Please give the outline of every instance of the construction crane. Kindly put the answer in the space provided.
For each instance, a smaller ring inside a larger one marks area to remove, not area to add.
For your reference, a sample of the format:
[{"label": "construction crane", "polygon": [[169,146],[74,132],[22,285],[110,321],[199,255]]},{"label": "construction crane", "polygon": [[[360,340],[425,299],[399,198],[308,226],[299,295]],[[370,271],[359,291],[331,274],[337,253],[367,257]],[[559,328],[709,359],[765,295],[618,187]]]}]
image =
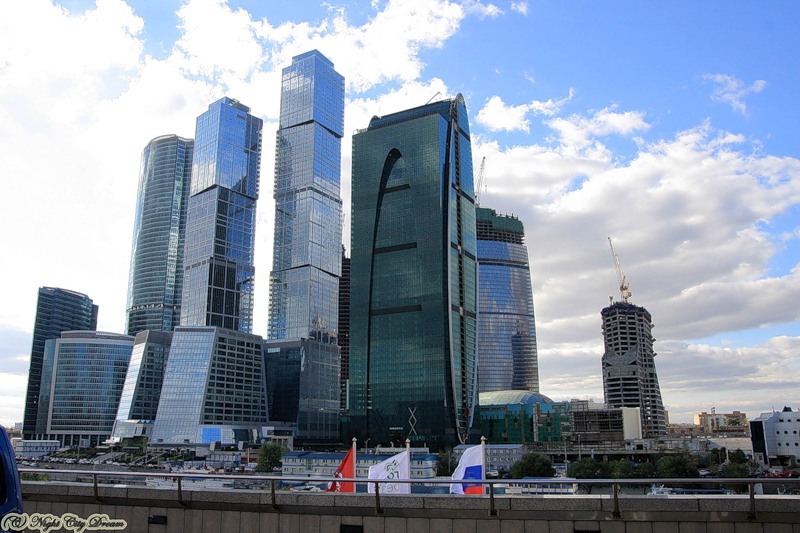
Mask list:
[{"label": "construction crane", "polygon": [[611,249],[612,258],[614,263],[619,284],[619,288],[621,299],[623,303],[628,303],[628,299],[631,297],[630,284],[623,272],[618,254],[614,250],[613,245],[610,237],[608,237],[609,244]]},{"label": "construction crane", "polygon": [[476,206],[480,206],[480,198],[481,190],[484,186],[485,174],[485,157],[483,157],[481,163],[478,174],[478,178],[475,187],[475,202]]}]

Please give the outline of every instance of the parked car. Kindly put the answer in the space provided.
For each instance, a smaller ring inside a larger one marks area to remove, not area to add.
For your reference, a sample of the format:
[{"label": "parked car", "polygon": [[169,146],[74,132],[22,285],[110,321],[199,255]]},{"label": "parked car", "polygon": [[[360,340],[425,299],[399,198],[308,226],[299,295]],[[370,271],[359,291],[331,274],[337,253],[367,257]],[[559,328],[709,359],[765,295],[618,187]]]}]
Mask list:
[{"label": "parked car", "polygon": [[3,426],[0,426],[0,523],[5,515],[9,513],[22,513],[22,497],[19,474],[14,453],[10,439]]}]

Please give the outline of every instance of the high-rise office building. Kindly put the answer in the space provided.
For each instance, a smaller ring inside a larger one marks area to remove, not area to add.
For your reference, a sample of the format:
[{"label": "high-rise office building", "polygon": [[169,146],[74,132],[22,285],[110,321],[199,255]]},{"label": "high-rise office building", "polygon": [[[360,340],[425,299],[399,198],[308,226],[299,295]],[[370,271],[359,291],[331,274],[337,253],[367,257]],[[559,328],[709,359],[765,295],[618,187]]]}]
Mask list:
[{"label": "high-rise office building", "polygon": [[149,443],[156,448],[186,446],[209,446],[213,443],[230,444],[258,441],[261,428],[267,424],[267,412],[262,337],[233,330],[211,327],[178,327],[174,332],[156,416]]},{"label": "high-rise office building", "polygon": [[350,390],[344,437],[370,438],[372,443],[402,442],[407,436],[414,441],[424,441],[434,448],[468,442],[477,400],[476,318],[477,252],[471,145],[465,100],[460,96],[374,119],[353,137],[351,265]]},{"label": "high-rise office building", "polygon": [[185,326],[215,326],[247,332],[252,330],[254,275],[254,246],[256,207],[259,185],[262,120],[250,114],[250,109],[237,101],[226,97],[209,105],[208,111],[197,118],[184,255],[184,274],[180,325]]},{"label": "high-rise office building", "polygon": [[184,280],[181,307],[181,326],[174,330],[165,369],[156,416],[149,442],[151,446],[209,446],[215,442],[230,443],[255,441],[267,418],[264,364],[261,336],[249,334],[252,328],[254,273],[253,261],[257,197],[259,187],[262,121],[249,113],[250,109],[235,100],[225,97],[211,104],[207,112],[197,117],[184,256]]},{"label": "high-rise office building", "polygon": [[274,193],[276,204],[274,248],[270,292],[269,340],[314,339],[335,344],[338,316],[338,281],[341,265],[342,201],[340,197],[340,168],[344,105],[344,78],[333,69],[333,63],[315,50],[294,57],[290,66],[283,69],[282,77],[280,127],[277,133]]},{"label": "high-rise office building", "polygon": [[63,331],[78,330],[96,330],[98,308],[89,297],[83,294],[61,288],[43,287],[38,290],[37,308],[33,336],[23,424],[23,435],[26,440],[36,438],[36,431],[45,342],[50,339],[57,339]]},{"label": "high-rise office building", "polygon": [[47,340],[45,348],[39,406],[37,432],[47,439],[59,440],[63,446],[95,446],[105,441],[110,437],[117,412],[131,354],[134,338],[126,335],[89,331],[69,331],[61,334],[60,338]]},{"label": "high-rise office building", "polygon": [[480,392],[517,389],[539,392],[538,361],[532,291],[527,249],[524,242],[524,228],[522,222],[514,216],[501,215],[492,209],[476,208],[476,220],[479,282],[478,309],[478,380]]},{"label": "high-rise office building", "polygon": [[338,330],[338,343],[340,351],[340,407],[345,410],[347,402],[347,390],[349,386],[349,378],[350,314],[350,259],[346,254],[344,245],[342,247],[341,274],[339,281],[339,307]]},{"label": "high-rise office building", "polygon": [[167,331],[144,330],[136,334],[131,356],[112,433],[112,441],[119,442],[124,438],[149,437],[157,412],[166,365],[173,334]]},{"label": "high-rise office building", "polygon": [[605,402],[609,408],[632,407],[639,407],[642,421],[642,433],[645,438],[657,437],[666,434],[666,415],[663,405],[655,366],[651,316],[646,309],[624,301],[613,303],[601,311],[605,351],[602,360],[602,366]]},{"label": "high-rise office building", "polygon": [[184,269],[183,259],[187,208],[191,176],[194,141],[173,135],[166,135],[152,139],[144,149],[141,160],[132,245],[127,304],[126,331],[128,335],[136,335],[139,331],[150,330],[172,331],[179,323]]},{"label": "high-rise office building", "polygon": [[295,438],[300,442],[339,440],[340,358],[337,342],[339,313],[339,279],[341,267],[342,202],[340,194],[341,137],[343,133],[344,79],[325,56],[314,50],[294,57],[282,74],[280,127],[277,133],[274,193],[276,204],[273,268],[270,279],[269,339],[265,344],[270,412],[271,421],[283,422],[295,428]]}]

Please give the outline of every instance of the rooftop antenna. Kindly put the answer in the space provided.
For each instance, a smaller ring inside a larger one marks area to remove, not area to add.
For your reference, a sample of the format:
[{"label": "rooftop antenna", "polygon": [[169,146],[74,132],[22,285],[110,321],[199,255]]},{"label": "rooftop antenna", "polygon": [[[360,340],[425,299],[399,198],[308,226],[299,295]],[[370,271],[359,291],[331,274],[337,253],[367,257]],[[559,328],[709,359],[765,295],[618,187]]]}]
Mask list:
[{"label": "rooftop antenna", "polygon": [[438,90],[426,103],[425,105],[429,104],[435,97],[441,94],[440,90],[439,92]]},{"label": "rooftop antenna", "polygon": [[614,250],[613,245],[610,237],[608,237],[609,244],[611,249],[612,258],[614,263],[619,285],[620,296],[623,303],[628,303],[628,299],[631,297],[630,284],[623,272],[618,254]]}]

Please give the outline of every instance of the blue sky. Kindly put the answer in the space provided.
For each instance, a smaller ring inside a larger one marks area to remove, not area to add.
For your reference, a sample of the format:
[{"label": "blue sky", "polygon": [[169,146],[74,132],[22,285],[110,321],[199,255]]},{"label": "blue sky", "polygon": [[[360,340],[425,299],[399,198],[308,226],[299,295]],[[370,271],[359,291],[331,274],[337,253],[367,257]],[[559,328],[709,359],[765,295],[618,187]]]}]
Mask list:
[{"label": "blue sky", "polygon": [[279,72],[295,55],[316,47],[333,61],[348,82],[341,180],[346,213],[350,208],[350,131],[365,127],[371,117],[423,104],[433,97],[464,93],[470,114],[474,168],[486,157],[486,185],[481,205],[516,214],[525,223],[534,291],[542,392],[555,399],[602,398],[600,312],[617,285],[607,239],[610,235],[632,285],[633,303],[647,307],[654,316],[658,372],[665,404],[673,421],[689,421],[694,412],[743,410],[753,417],[776,406],[800,406],[800,126],[800,5],[796,2],[574,2],[409,0],[337,3],[192,0],[32,1],[0,4],[0,174],[16,181],[16,194],[3,196],[0,224],[4,246],[23,260],[2,262],[0,273],[9,283],[0,314],[0,424],[21,420],[37,288],[56,285],[88,294],[100,305],[99,329],[122,332],[140,151],[151,138],[172,132],[192,138],[195,118],[223,94],[239,99],[265,120],[256,251],[255,333],[266,333],[273,222],[273,145],[279,101]]}]

